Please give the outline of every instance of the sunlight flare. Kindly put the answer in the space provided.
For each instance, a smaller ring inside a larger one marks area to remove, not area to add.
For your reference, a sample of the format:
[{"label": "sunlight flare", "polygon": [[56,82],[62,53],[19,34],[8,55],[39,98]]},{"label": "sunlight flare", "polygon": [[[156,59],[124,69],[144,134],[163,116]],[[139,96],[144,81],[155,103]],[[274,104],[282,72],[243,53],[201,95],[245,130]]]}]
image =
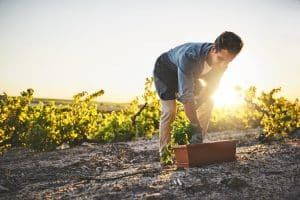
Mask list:
[{"label": "sunlight flare", "polygon": [[238,86],[232,87],[228,87],[224,86],[219,88],[212,97],[216,107],[229,106],[235,106],[239,105],[243,103],[243,100],[240,94]]}]

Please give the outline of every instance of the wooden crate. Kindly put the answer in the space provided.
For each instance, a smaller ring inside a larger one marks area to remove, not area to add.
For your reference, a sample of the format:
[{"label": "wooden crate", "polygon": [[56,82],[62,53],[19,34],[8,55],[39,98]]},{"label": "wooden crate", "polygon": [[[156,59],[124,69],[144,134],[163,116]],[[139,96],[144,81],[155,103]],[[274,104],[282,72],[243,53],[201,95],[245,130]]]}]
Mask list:
[{"label": "wooden crate", "polygon": [[209,164],[218,163],[228,161],[234,161],[236,158],[236,146],[237,140],[222,140],[224,141],[219,141],[207,143],[198,144],[180,145],[174,147],[175,156],[176,160],[176,165],[179,167],[190,167],[201,166]]}]

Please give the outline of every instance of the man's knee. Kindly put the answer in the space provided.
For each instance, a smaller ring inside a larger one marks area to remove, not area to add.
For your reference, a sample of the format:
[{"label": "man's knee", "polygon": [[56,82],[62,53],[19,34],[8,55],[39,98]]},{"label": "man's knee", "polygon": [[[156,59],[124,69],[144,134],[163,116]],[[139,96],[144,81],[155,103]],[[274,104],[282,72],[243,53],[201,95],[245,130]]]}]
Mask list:
[{"label": "man's knee", "polygon": [[165,106],[163,107],[162,112],[162,118],[168,119],[170,120],[174,120],[176,116],[176,106],[174,106],[171,104],[172,105]]},{"label": "man's knee", "polygon": [[176,111],[172,110],[168,110],[164,112],[163,112],[161,117],[163,121],[171,121],[175,120],[176,115]]},{"label": "man's knee", "polygon": [[176,110],[168,110],[165,114],[168,119],[173,120],[175,119],[176,115]]}]

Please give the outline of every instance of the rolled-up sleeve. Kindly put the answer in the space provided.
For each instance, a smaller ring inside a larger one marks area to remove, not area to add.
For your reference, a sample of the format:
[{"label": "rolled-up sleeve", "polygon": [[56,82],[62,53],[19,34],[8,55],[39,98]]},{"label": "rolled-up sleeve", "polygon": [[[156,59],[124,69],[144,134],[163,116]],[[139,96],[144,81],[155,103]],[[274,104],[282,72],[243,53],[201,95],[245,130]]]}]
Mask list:
[{"label": "rolled-up sleeve", "polygon": [[213,43],[186,43],[176,47],[168,51],[168,55],[170,60],[177,68],[178,88],[176,88],[177,96],[176,96],[179,101],[183,103],[193,102],[194,100],[195,91],[194,84],[196,79],[198,79],[200,74],[203,69],[203,60],[206,56],[209,51],[212,47]]}]

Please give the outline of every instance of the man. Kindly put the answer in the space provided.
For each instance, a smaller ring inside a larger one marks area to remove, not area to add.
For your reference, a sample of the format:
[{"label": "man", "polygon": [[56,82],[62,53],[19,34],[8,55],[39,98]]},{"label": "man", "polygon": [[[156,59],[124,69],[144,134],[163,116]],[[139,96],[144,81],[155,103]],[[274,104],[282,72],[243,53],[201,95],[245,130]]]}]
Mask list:
[{"label": "man", "polygon": [[[176,116],[176,100],[182,103],[186,115],[193,127],[194,133],[192,134],[190,143],[202,143],[203,139],[203,132],[206,133],[211,112],[213,107],[213,103],[210,98],[217,87],[220,80],[229,63],[233,60],[243,47],[243,43],[240,37],[234,33],[225,31],[221,35],[217,37],[214,43],[186,43],[176,47],[160,55],[156,61],[153,73],[156,90],[160,98],[162,109],[159,128],[160,142],[159,150],[161,157],[163,151],[169,143],[171,139],[171,125]],[[201,84],[201,80],[205,82],[205,86]],[[199,109],[197,117],[197,107]]]}]

